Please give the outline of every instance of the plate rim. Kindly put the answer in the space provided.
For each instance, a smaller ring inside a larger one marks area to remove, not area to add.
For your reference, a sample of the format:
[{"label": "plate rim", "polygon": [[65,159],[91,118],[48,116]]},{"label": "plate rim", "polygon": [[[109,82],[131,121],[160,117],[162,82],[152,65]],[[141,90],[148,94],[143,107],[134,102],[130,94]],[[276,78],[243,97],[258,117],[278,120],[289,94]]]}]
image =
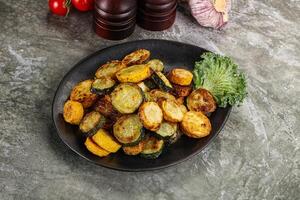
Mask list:
[{"label": "plate rim", "polygon": [[191,46],[196,48],[200,48],[206,51],[211,52],[211,51],[193,44],[185,43],[177,41],[172,40],[158,39],[142,39],[140,40],[136,40],[130,41],[108,46],[98,50],[92,53],[81,59],[72,67],[65,73],[63,77],[60,81],[55,91],[54,96],[52,102],[51,111],[52,121],[54,125],[56,131],[55,131],[58,136],[63,143],[65,145],[82,158],[92,163],[92,164],[113,170],[127,172],[138,172],[153,171],[166,168],[183,163],[183,162],[188,160],[195,156],[201,152],[210,144],[214,141],[219,134],[223,129],[231,113],[233,106],[228,106],[227,108],[228,110],[224,120],[219,128],[206,144],[192,153],[183,158],[171,163],[159,166],[146,168],[134,168],[136,169],[128,168],[124,168],[114,167],[100,163],[94,160],[92,160],[80,153],[67,143],[61,136],[61,132],[57,125],[54,114],[54,106],[57,99],[58,93],[62,85],[66,78],[70,74],[81,64],[93,57],[100,53],[101,51],[105,51],[106,49],[115,48],[122,45],[126,44],[130,44],[140,42],[152,42],[150,41],[172,43],[180,45],[186,45]]}]

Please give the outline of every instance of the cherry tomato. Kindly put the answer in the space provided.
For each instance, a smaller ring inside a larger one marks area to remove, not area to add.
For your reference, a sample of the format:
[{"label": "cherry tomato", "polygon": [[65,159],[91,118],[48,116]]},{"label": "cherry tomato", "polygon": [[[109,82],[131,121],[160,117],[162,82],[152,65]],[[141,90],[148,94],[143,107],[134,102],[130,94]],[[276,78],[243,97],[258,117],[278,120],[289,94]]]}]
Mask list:
[{"label": "cherry tomato", "polygon": [[94,0],[72,0],[72,4],[77,10],[82,11],[86,11],[93,10],[94,8]]},{"label": "cherry tomato", "polygon": [[57,15],[64,16],[66,16],[68,14],[70,7],[70,0],[49,0],[48,3],[49,8],[51,12]]}]

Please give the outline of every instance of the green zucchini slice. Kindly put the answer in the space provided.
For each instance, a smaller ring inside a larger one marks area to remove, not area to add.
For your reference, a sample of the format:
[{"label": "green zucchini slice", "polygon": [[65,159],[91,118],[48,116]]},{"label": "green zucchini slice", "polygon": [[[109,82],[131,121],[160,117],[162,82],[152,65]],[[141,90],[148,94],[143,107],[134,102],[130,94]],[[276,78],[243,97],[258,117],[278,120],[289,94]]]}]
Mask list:
[{"label": "green zucchini slice", "polygon": [[90,111],[92,112],[87,113],[84,117],[79,126],[80,130],[87,136],[89,137],[93,135],[97,132],[97,130],[101,128],[105,125],[106,121],[106,118],[99,113],[100,112],[94,111]]},{"label": "green zucchini slice", "polygon": [[141,89],[143,92],[147,92],[150,91],[150,87],[149,89],[144,82],[141,82],[137,84]]},{"label": "green zucchini slice", "polygon": [[133,146],[138,144],[144,136],[144,129],[142,124],[138,116],[139,115],[134,114],[132,115],[127,115],[123,116],[117,120],[117,121],[113,126],[113,133],[116,139],[125,146]]},{"label": "green zucchini slice", "polygon": [[144,98],[142,90],[136,84],[130,83],[120,83],[114,90],[111,94],[111,99],[113,107],[118,111],[123,114],[128,114],[132,113],[136,111],[143,101]]},{"label": "green zucchini slice", "polygon": [[145,139],[144,144],[144,148],[142,152],[141,151],[141,156],[145,158],[154,159],[158,157],[162,152],[164,145],[164,141],[153,136],[149,136],[149,137]]},{"label": "green zucchini slice", "polygon": [[162,72],[164,68],[164,65],[162,61],[158,59],[153,59],[149,61],[146,65],[147,65],[153,70],[157,72]]},{"label": "green zucchini slice", "polygon": [[111,92],[116,83],[113,79],[105,77],[101,77],[96,79],[95,79],[92,84],[91,88],[91,92],[100,95],[104,95]]},{"label": "green zucchini slice", "polygon": [[154,79],[149,78],[151,79],[147,79],[143,81],[146,86],[151,90],[157,88],[158,88],[156,84],[153,80]]},{"label": "green zucchini slice", "polygon": [[171,137],[175,134],[176,134],[178,128],[177,123],[173,123],[165,121],[164,120],[160,126],[160,128],[156,131],[155,132],[159,138],[163,139],[167,139]]},{"label": "green zucchini slice", "polygon": [[170,92],[174,89],[173,88],[171,84],[164,74],[161,72],[154,72],[152,76],[151,77],[156,84],[157,84],[160,89],[166,92]]}]

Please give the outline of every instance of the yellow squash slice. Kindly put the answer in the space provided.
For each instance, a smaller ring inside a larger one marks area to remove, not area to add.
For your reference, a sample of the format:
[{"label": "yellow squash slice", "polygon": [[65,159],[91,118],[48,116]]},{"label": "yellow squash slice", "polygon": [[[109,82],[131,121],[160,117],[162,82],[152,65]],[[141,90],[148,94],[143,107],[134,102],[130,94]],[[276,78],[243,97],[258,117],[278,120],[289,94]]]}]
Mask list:
[{"label": "yellow squash slice", "polygon": [[82,119],[84,114],[84,110],[82,104],[78,102],[70,100],[68,100],[64,105],[63,114],[64,120],[69,123],[72,124],[76,125],[80,124],[80,123]]},{"label": "yellow squash slice", "polygon": [[134,65],[123,69],[116,73],[116,75],[117,79],[121,82],[125,82],[138,83],[150,77],[151,75],[151,69],[149,66],[145,65]]},{"label": "yellow squash slice", "polygon": [[102,148],[95,143],[94,143],[92,139],[88,138],[86,138],[85,145],[88,150],[95,155],[102,157],[106,156],[110,154],[111,153],[107,151]]},{"label": "yellow squash slice", "polygon": [[93,141],[98,145],[107,151],[111,152],[113,153],[118,151],[121,147],[121,145],[107,132],[103,129],[99,129],[96,134],[92,136]]}]

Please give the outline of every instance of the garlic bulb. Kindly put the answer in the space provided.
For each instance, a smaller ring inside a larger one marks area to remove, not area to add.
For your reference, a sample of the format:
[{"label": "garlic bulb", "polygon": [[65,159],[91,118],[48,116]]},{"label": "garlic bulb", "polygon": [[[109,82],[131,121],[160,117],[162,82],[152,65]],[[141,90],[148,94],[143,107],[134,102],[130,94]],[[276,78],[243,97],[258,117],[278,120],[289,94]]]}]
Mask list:
[{"label": "garlic bulb", "polygon": [[189,5],[191,9],[191,12],[193,16],[198,22],[201,25],[207,27],[211,27],[216,29],[220,29],[221,28],[227,23],[228,19],[228,13],[230,9],[231,5],[231,0],[189,0]]}]

